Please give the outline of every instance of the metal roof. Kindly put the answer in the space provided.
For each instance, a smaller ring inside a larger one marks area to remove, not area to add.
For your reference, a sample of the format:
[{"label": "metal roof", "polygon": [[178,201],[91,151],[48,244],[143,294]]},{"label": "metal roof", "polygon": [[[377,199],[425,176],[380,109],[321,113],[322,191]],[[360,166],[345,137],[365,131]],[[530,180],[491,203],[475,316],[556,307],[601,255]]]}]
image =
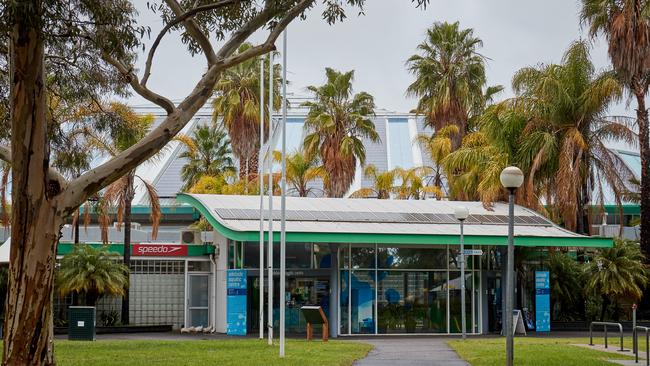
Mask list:
[{"label": "metal roof", "polygon": [[[496,203],[489,211],[479,202],[465,202],[426,200],[393,200],[334,198],[309,198],[287,197],[286,203],[287,215],[286,229],[288,242],[316,242],[418,244],[458,244],[460,229],[453,216],[455,207],[462,205],[469,209],[470,216],[465,223],[465,243],[471,245],[506,245],[508,204]],[[212,195],[178,194],[177,199],[198,209],[217,231],[229,239],[241,241],[259,241],[259,196]],[[612,239],[582,236],[557,226],[535,212],[520,206],[515,206],[515,244],[526,246],[575,246],[612,247]],[[274,197],[274,219],[279,220],[280,197]],[[279,240],[279,235],[273,238]]]}]

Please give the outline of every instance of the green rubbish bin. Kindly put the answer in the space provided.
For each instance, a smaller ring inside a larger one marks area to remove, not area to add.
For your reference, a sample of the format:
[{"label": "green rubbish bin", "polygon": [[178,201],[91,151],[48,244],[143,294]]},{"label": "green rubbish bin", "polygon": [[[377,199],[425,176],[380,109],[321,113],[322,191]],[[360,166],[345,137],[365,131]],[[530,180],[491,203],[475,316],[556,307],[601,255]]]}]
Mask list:
[{"label": "green rubbish bin", "polygon": [[96,311],[94,306],[70,306],[68,309],[68,340],[79,340],[94,341],[95,339]]}]

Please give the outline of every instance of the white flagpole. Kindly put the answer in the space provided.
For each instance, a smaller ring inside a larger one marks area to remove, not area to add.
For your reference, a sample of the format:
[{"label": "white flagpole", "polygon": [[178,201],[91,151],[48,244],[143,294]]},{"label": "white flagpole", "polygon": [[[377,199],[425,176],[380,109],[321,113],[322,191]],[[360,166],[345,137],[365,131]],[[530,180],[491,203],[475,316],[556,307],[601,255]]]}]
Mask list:
[{"label": "white flagpole", "polygon": [[264,67],[265,65],[263,56],[260,60],[260,74],[259,78],[260,82],[260,96],[259,100],[260,106],[260,131],[259,135],[260,141],[260,148],[258,160],[258,178],[260,185],[260,209],[259,252],[259,336],[260,340],[264,338],[264,181],[263,177],[264,173],[264,163],[265,159],[263,151],[264,139]]},{"label": "white flagpole", "polygon": [[281,164],[282,168],[281,183],[281,226],[280,249],[280,340],[280,357],[285,357],[285,306],[286,302],[285,298],[286,282],[286,219],[286,123],[287,115],[286,82],[287,46],[287,31],[285,27],[283,38],[283,50],[282,54],[283,58],[282,73],[282,158]]},{"label": "white flagpole", "polygon": [[273,345],[273,269],[273,183],[272,172],[273,166],[271,141],[273,133],[273,56],[273,52],[269,52],[269,135],[268,163],[269,171],[268,169],[269,210],[268,247],[268,255],[267,259],[268,273],[268,293],[267,316],[268,340],[269,345]]}]

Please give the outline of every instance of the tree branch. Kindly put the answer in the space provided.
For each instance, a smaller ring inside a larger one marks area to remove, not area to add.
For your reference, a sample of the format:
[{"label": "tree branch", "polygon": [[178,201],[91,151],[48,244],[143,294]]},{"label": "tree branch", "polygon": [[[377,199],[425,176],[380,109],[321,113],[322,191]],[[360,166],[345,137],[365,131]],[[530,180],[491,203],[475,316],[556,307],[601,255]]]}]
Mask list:
[{"label": "tree branch", "polygon": [[297,5],[290,9],[272,30],[264,43],[254,47],[238,55],[230,56],[249,36],[269,21],[276,15],[268,6],[235,33],[217,55],[218,60],[215,64],[211,65],[190,94],[176,107],[167,99],[152,92],[138,82],[131,71],[109,55],[104,55],[108,62],[117,67],[119,71],[128,77],[131,84],[139,94],[168,110],[168,115],[162,123],[137,143],[102,165],[85,173],[70,183],[61,204],[64,214],[70,214],[89,197],[118,179],[126,173],[133,170],[156,153],[178,134],[181,130],[196,113],[209,99],[212,95],[214,87],[222,71],[228,67],[265,53],[275,48],[274,42],[289,23],[311,5],[316,0],[303,0]]},{"label": "tree branch", "polygon": [[152,91],[140,83],[136,75],[132,71],[132,69],[128,68],[122,63],[107,53],[103,53],[102,57],[107,62],[117,69],[127,80],[133,89],[141,96],[164,109],[167,113],[169,115],[173,113],[175,109],[173,102],[166,98]]},{"label": "tree branch", "polygon": [[[51,180],[56,181],[62,189],[66,187],[68,181],[55,169],[51,167],[48,170],[48,179]],[[12,155],[11,150],[8,146],[0,145],[0,159],[10,164],[12,163]]]},{"label": "tree branch", "polygon": [[161,124],[150,132],[142,139],[132,146],[98,167],[87,172],[69,183],[61,206],[66,214],[70,214],[89,197],[121,177],[126,173],[135,169],[142,163],[154,155],[170,141],[187,123],[208,100],[212,94],[213,88],[223,68],[212,66],[203,76],[194,89],[165,119]]},{"label": "tree branch", "polygon": [[6,162],[11,163],[11,150],[9,147],[2,145],[0,145],[0,160],[2,160]]},{"label": "tree branch", "polygon": [[184,12],[176,0],[166,0],[167,3],[171,10],[176,14],[176,18],[172,19],[159,33],[149,51],[141,84],[145,86],[150,76],[153,58],[156,50],[164,36],[171,28],[184,21],[187,32],[198,42],[205,55],[209,66],[216,61],[216,56],[208,37],[202,32],[192,17],[199,13],[217,9],[239,2],[241,0],[223,0],[215,3],[198,6],[185,12]]},{"label": "tree branch", "polygon": [[[250,48],[242,53],[226,58],[223,62],[224,67],[226,68],[254,57],[262,55],[275,49],[275,42],[279,36],[291,22],[312,4],[315,0],[304,0],[288,11],[286,15],[280,20],[269,34],[265,42]],[[242,34],[236,34],[228,43],[243,36],[243,27],[240,31]],[[229,44],[225,44],[219,54],[222,54],[222,52]],[[259,28],[258,26],[250,32],[249,35]],[[256,19],[252,19],[251,23],[256,23]],[[262,15],[266,8],[258,15]],[[246,26],[253,26],[250,23]],[[248,36],[239,43],[243,42]],[[238,44],[235,49],[239,47]]]}]

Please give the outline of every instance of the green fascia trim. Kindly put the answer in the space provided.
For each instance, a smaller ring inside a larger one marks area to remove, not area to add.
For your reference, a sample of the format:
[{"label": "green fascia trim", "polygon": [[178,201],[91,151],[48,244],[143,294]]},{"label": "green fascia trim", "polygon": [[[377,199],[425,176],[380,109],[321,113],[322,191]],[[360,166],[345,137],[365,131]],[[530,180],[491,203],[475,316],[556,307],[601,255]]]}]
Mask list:
[{"label": "green fascia trim", "polygon": [[[624,215],[640,216],[640,204],[623,204],[622,207]],[[605,212],[611,215],[619,215],[620,211],[619,206],[614,204],[608,204],[604,206]],[[594,206],[597,210],[599,207]]]},{"label": "green fascia trim", "polygon": [[[190,206],[185,206],[175,205],[173,206],[161,206],[161,213],[164,215],[191,215],[197,219],[198,219],[198,211],[194,207]],[[132,214],[150,215],[151,211],[151,207],[147,205],[134,205],[131,210]],[[80,209],[80,212],[83,213],[84,211],[83,205]]]},{"label": "green fascia trim", "polygon": [[[188,257],[199,256],[203,256],[215,253],[215,248],[211,245],[188,245]],[[58,244],[57,255],[64,255],[69,253],[73,250],[75,243],[61,242]],[[122,256],[124,252],[123,248],[124,248],[123,244],[107,244],[110,252],[116,253]],[[97,248],[104,246],[104,244],[100,243],[82,243]],[[136,256],[131,258],[145,258],[147,257]]]},{"label": "green fascia trim", "polygon": [[[436,245],[459,244],[459,235],[394,234],[358,233],[301,232],[286,232],[286,242],[344,243],[367,243],[390,244],[423,244]],[[515,246],[532,246],[591,247],[613,247],[613,239],[596,237],[547,237],[515,236]],[[187,194],[179,194],[176,199],[180,202],[187,203],[195,207],[222,236],[235,241],[259,241],[259,232],[239,232],[226,227],[219,222],[199,200]],[[466,245],[507,245],[507,236],[491,236],[465,235],[464,240]],[[273,240],[280,241],[280,233],[274,231]],[[268,240],[268,233],[264,233],[264,240]]]}]

